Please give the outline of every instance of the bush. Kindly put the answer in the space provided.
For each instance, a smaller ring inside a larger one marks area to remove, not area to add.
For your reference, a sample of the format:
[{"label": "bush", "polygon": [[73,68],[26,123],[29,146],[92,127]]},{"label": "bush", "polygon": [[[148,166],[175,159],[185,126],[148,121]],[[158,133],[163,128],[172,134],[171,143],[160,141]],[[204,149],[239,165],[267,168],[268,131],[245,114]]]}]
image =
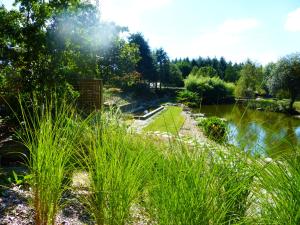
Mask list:
[{"label": "bush", "polygon": [[253,109],[259,109],[263,111],[265,111],[286,113],[292,112],[289,109],[289,101],[283,100],[262,99],[256,100],[258,99],[251,99],[246,101],[243,104],[247,107]]},{"label": "bush", "polygon": [[215,117],[211,117],[203,120],[199,123],[199,126],[201,126],[206,136],[211,139],[218,142],[225,142],[227,138],[227,126],[225,122],[219,118]]},{"label": "bush", "polygon": [[204,66],[206,67],[202,67],[198,69],[196,68],[194,68],[192,72],[193,72],[192,74],[198,77],[212,77],[219,76],[218,72],[212,67],[210,66]]},{"label": "bush", "polygon": [[152,96],[152,93],[148,85],[149,84],[143,83],[138,83],[134,84],[126,89],[123,90],[128,91],[132,91],[135,95],[135,96],[139,97],[140,96],[147,97]]},{"label": "bush", "polygon": [[201,104],[201,100],[197,93],[191,92],[192,91],[183,90],[185,91],[180,91],[177,95],[177,99],[176,97],[177,102],[183,103],[190,107],[196,107],[200,105]]},{"label": "bush", "polygon": [[277,98],[280,99],[288,99],[289,97],[289,93],[285,90],[279,90],[276,95]]},{"label": "bush", "polygon": [[185,86],[188,91],[196,93],[201,98],[204,103],[222,103],[229,102],[233,101],[234,97],[233,96],[234,88],[235,88],[234,84],[226,82],[217,77],[203,77],[189,76],[185,81]]}]

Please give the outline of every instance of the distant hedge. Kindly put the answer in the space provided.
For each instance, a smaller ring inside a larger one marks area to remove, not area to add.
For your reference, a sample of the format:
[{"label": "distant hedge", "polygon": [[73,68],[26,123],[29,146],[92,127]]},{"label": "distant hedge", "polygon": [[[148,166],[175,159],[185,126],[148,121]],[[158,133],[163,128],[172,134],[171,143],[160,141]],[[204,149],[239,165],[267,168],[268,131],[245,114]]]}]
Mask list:
[{"label": "distant hedge", "polygon": [[291,111],[289,108],[289,101],[287,100],[281,100],[263,99],[251,99],[243,101],[239,101],[237,102],[252,109],[258,109],[262,111],[280,112],[283,113],[293,113],[296,111]]},{"label": "distant hedge", "polygon": [[185,80],[185,86],[187,90],[187,91],[195,93],[201,100],[201,102],[206,103],[223,103],[230,102],[234,101],[234,93],[235,85],[231,83],[228,83],[222,80],[218,77],[198,77],[191,75]]}]

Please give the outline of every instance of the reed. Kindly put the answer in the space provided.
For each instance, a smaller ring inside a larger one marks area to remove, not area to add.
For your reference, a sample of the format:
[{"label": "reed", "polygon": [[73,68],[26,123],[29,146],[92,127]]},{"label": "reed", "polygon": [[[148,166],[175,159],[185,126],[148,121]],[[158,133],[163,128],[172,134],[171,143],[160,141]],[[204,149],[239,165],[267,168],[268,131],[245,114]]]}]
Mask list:
[{"label": "reed", "polygon": [[246,221],[246,212],[252,200],[250,194],[253,177],[253,173],[248,165],[247,156],[241,155],[235,153],[235,161],[232,155],[225,154],[221,152],[216,152],[212,155],[210,149],[197,147],[198,154],[185,153],[185,149],[181,154],[170,154],[166,157],[161,157],[153,175],[153,184],[149,190],[149,198],[148,207],[153,218],[160,224],[237,224]]},{"label": "reed", "polygon": [[83,200],[87,203],[88,209],[94,217],[97,225],[108,224],[126,224],[130,218],[130,210],[134,203],[137,203],[140,198],[143,194],[143,190],[146,185],[151,168],[155,157],[153,144],[143,140],[143,138],[129,133],[119,120],[112,114],[108,115],[104,113],[96,117],[90,118],[91,129],[93,137],[87,145],[88,154],[81,157],[84,166],[88,173],[90,182],[90,187],[88,196]]},{"label": "reed", "polygon": [[35,223],[39,225],[55,224],[56,215],[62,205],[61,200],[63,194],[70,186],[72,172],[78,169],[86,171],[88,175],[87,191],[82,194],[81,200],[93,216],[97,225],[112,224],[130,224],[133,206],[141,206],[154,223],[163,225],[176,224],[231,224],[300,224],[300,218],[299,208],[300,202],[300,162],[299,149],[295,147],[293,155],[285,155],[267,162],[262,159],[243,152],[238,148],[228,145],[224,146],[216,144],[191,146],[182,140],[171,140],[167,142],[157,139],[149,139],[143,134],[131,133],[124,124],[119,113],[111,111],[94,113],[85,119],[80,118],[69,104],[51,101],[40,107],[33,102],[30,111],[21,104],[23,119],[22,130],[19,134],[30,153],[28,160],[28,167],[32,177],[29,181],[33,191],[33,204],[36,213]]},{"label": "reed", "polygon": [[74,112],[71,106],[63,102],[58,103],[52,100],[39,107],[36,102],[32,102],[33,107],[29,110],[21,101],[22,117],[22,129],[19,136],[29,151],[28,161],[27,165],[32,178],[30,181],[33,193],[33,204],[35,211],[35,224],[42,225],[55,224],[56,216],[61,205],[60,202],[63,193],[68,189],[70,181],[67,177],[70,173],[72,152],[74,147],[74,131],[68,122],[68,118],[74,117]]},{"label": "reed", "polygon": [[295,225],[300,223],[300,212],[299,208],[300,202],[300,159],[299,150],[296,150],[296,152],[292,154],[282,156],[268,163],[264,162],[259,162],[260,172],[258,177],[260,188],[256,195],[257,199],[259,199],[259,207],[258,207],[261,220],[261,223],[266,224],[286,224]]}]

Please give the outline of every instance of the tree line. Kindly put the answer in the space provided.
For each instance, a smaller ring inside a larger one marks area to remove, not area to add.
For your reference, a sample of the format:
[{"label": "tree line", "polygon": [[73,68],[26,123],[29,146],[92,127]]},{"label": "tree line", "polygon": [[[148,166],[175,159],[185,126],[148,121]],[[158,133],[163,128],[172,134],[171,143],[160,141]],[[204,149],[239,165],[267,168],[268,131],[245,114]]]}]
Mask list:
[{"label": "tree line", "polygon": [[[289,110],[293,112],[293,105],[300,94],[300,53],[293,53],[280,58],[276,63],[272,62],[264,66],[261,65],[249,60],[243,63],[237,64],[227,63],[222,57],[220,60],[207,58],[208,59],[199,58],[198,63],[196,60],[182,59],[184,60],[175,60],[181,70],[186,72],[185,86],[187,90],[179,94],[180,101],[186,101],[195,104],[195,101],[199,103],[204,101],[212,103],[216,103],[223,99],[228,99],[228,97],[246,98],[251,99],[258,97],[286,99],[290,99],[289,106]],[[199,62],[206,62],[206,64],[200,64]]]},{"label": "tree line", "polygon": [[[19,94],[28,95],[34,91],[40,98],[44,98],[53,91],[75,97],[77,94],[72,85],[76,79],[87,78],[101,78],[106,85],[117,86],[125,89],[138,87],[159,89],[164,86],[182,86],[193,85],[194,81],[212,93],[215,92],[213,86],[218,84],[218,91],[230,86],[228,94],[233,91],[236,97],[254,98],[256,96],[291,98],[290,108],[299,95],[299,67],[300,63],[299,54],[294,54],[283,57],[277,62],[262,66],[249,60],[243,63],[234,63],[230,61],[226,61],[224,57],[218,58],[200,57],[196,59],[182,58],[171,60],[164,48],[152,49],[142,33],[129,33],[128,28],[119,26],[111,22],[102,21],[99,8],[92,4],[78,0],[53,0],[49,1],[37,0],[15,0],[15,7],[8,11],[4,6],[0,6],[0,95],[14,95]],[[204,95],[203,90],[199,95]],[[215,96],[214,93],[207,96]]]},{"label": "tree line", "polygon": [[123,33],[128,34],[128,29],[109,22],[102,21],[100,11],[95,5],[77,0],[53,0],[49,1],[37,0],[16,0],[14,9],[8,10],[2,5],[0,9],[0,89],[1,95],[13,95],[20,94],[27,95],[35,91],[42,99],[54,90],[58,93],[67,93],[72,97],[77,96],[72,85],[76,79],[85,78],[102,78],[105,84],[126,88],[142,83],[149,87],[152,83],[155,87],[165,85],[182,85],[182,74],[176,65],[172,64],[167,54],[162,48],[152,50],[142,33],[130,34],[124,37]]},{"label": "tree line", "polygon": [[[200,74],[201,72],[205,72],[207,71],[202,71],[205,70],[209,70],[210,76],[217,76],[224,80],[228,82],[236,82],[239,78],[239,72],[243,66],[245,64],[243,63],[234,63],[230,61],[227,62],[224,57],[220,57],[220,59],[219,59],[215,57],[214,58],[206,57],[208,58],[198,57],[198,59],[191,59],[187,58],[181,59],[182,58],[176,59],[172,63],[176,64],[181,71],[182,72],[182,76],[185,78],[191,73],[195,74],[201,68]],[[201,69],[204,67],[206,69]]]}]

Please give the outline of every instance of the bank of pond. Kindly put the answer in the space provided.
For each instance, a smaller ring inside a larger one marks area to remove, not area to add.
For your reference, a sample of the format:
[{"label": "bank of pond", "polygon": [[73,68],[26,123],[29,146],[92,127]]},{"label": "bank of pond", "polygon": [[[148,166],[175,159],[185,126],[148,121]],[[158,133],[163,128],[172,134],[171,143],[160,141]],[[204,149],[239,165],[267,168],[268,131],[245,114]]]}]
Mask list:
[{"label": "bank of pond", "polygon": [[[62,106],[55,111],[51,105],[32,115],[27,111],[23,111],[21,130],[18,134],[19,139],[28,149],[30,157],[26,164],[26,172],[22,177],[16,172],[11,175],[0,171],[0,225],[13,218],[14,224],[22,224],[23,218],[28,218],[36,225],[54,224],[67,207],[71,208],[71,215],[75,205],[79,206],[81,210],[73,224],[141,224],[140,217],[152,224],[168,225],[173,224],[283,224],[299,225],[300,220],[298,215],[300,202],[299,195],[300,184],[299,165],[299,138],[300,122],[282,114],[248,110],[238,105],[217,105],[203,106],[197,110],[209,117],[214,116],[225,118],[233,136],[244,138],[244,142],[234,138],[236,144],[250,150],[244,151],[231,145],[224,146],[217,144],[206,145],[206,143],[191,145],[181,140],[165,141],[141,133],[131,132],[123,120],[121,114],[111,112],[95,113],[84,119],[67,105]],[[280,154],[277,158],[255,157],[249,151],[255,151],[260,144],[269,153],[276,154],[275,146],[281,146],[290,154]],[[10,208],[6,203],[15,186],[19,186],[25,195],[16,196]],[[181,108],[169,106],[169,116],[181,114]],[[247,131],[254,135],[255,150],[249,145]],[[16,215],[18,205],[20,197],[27,207]],[[84,211],[88,214],[89,221],[79,222]],[[72,198],[75,203],[65,206]],[[163,126],[165,120],[161,119],[159,125]],[[264,138],[256,138],[255,133]],[[286,139],[286,143],[276,142]],[[274,137],[268,130],[275,132]],[[178,124],[183,123],[180,118]],[[4,181],[11,183],[4,185]]]},{"label": "bank of pond", "polygon": [[296,147],[300,144],[300,119],[287,114],[267,111],[261,111],[256,109],[252,109],[246,106],[238,104],[229,104],[225,105],[202,105],[201,107],[192,109],[194,113],[201,113],[208,117],[214,117],[225,118],[228,130],[227,135],[228,144],[232,144],[244,150],[253,154],[260,154],[274,157],[281,154],[294,151]]}]

